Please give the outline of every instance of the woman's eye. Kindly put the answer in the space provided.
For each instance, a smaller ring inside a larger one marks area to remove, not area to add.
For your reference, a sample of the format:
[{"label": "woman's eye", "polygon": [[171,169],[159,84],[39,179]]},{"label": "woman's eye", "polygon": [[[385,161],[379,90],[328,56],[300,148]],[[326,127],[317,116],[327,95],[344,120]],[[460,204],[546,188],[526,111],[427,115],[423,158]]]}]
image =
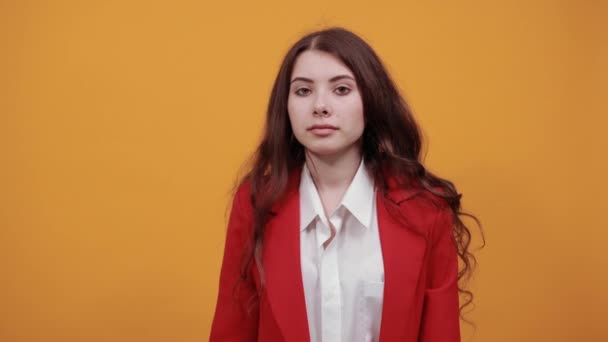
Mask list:
[{"label": "woman's eye", "polygon": [[[310,90],[306,88],[302,88],[298,89],[294,92],[298,95],[305,95],[308,93],[305,93],[310,91]],[[304,94],[303,92],[304,90]]]},{"label": "woman's eye", "polygon": [[350,92],[350,88],[344,86],[340,86],[336,88],[336,89],[340,95],[345,95],[349,93]]},{"label": "woman's eye", "polygon": [[[340,95],[344,95],[348,94],[351,90],[351,89],[345,86],[340,86],[335,89],[335,91]],[[296,96],[297,95],[302,96],[308,95],[311,91],[310,89],[304,88],[300,88],[295,91]]]}]

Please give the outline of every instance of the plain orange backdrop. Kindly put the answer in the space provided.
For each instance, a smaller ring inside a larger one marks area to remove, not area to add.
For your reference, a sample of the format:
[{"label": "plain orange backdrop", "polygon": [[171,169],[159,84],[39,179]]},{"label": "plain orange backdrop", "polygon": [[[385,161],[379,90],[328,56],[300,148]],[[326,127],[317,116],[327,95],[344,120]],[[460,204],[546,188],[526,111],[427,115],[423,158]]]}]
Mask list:
[{"label": "plain orange backdrop", "polygon": [[206,341],[216,298],[229,194],[239,167],[258,142],[269,92],[283,54],[299,36],[311,30],[333,25],[348,27],[368,40],[385,62],[418,118],[428,142],[425,163],[432,171],[455,182],[463,197],[463,208],[476,214],[483,222],[489,245],[477,255],[481,266],[472,283],[477,307],[467,316],[477,324],[477,331],[462,323],[463,341],[608,341],[607,181],[608,47],[608,3],[601,1],[389,1],[225,2],[187,1],[86,1],[0,1],[0,341]]}]

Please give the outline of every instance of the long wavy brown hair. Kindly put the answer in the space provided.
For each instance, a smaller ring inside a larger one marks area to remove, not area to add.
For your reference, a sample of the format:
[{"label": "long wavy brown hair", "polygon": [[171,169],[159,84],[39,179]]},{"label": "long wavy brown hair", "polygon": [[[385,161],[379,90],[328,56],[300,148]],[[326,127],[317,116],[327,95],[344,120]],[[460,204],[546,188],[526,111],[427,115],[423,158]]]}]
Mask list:
[{"label": "long wavy brown hair", "polygon": [[[297,41],[287,52],[274,82],[267,108],[265,126],[260,143],[246,165],[247,171],[235,185],[235,189],[245,182],[250,182],[250,198],[253,209],[253,224],[249,244],[243,251],[241,274],[241,280],[251,285],[251,267],[255,264],[263,282],[262,250],[265,225],[272,215],[271,207],[284,193],[287,187],[289,174],[305,162],[305,151],[303,146],[295,139],[288,116],[287,103],[292,72],[297,57],[305,50],[317,50],[332,54],[342,61],[353,73],[362,96],[365,126],[362,136],[362,156],[379,189],[385,194],[388,187],[384,172],[389,172],[399,179],[413,179],[419,186],[444,199],[453,211],[453,234],[459,256],[458,289],[464,300],[460,307],[460,317],[467,322],[463,315],[463,309],[473,301],[473,293],[464,288],[478,262],[469,250],[471,240],[471,232],[461,219],[461,215],[471,217],[478,225],[484,245],[485,240],[480,222],[474,215],[461,211],[461,195],[451,181],[438,177],[426,169],[421,162],[421,147],[423,143],[419,127],[409,107],[401,95],[380,59],[371,47],[361,38],[349,30],[338,27],[332,27],[307,34]],[[383,196],[384,201],[392,201],[389,197]],[[249,304],[256,304],[255,297]]]}]

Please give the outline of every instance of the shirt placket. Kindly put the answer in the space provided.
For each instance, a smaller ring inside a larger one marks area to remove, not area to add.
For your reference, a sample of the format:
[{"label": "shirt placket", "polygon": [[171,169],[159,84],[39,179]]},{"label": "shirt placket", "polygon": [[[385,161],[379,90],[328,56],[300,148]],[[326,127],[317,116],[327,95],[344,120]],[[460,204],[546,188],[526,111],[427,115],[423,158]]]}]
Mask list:
[{"label": "shirt placket", "polygon": [[319,246],[322,257],[320,259],[321,305],[322,327],[322,342],[339,342],[341,339],[342,319],[341,315],[342,301],[342,297],[340,283],[338,245],[336,240],[342,223],[342,218],[337,213],[330,217],[330,222],[336,229],[336,235],[325,249],[322,245],[330,236],[330,228],[324,221],[320,222],[323,227]]}]

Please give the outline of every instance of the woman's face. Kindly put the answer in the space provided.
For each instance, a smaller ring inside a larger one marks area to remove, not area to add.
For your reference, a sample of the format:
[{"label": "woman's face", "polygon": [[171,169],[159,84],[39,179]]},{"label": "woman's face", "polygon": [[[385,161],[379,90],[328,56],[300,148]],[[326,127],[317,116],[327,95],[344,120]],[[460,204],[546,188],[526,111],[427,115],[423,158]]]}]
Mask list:
[{"label": "woman's face", "polygon": [[364,129],[364,116],[362,99],[352,72],[336,57],[328,53],[314,50],[307,50],[300,54],[296,60],[292,74],[287,106],[290,121],[295,137],[309,152],[321,156],[338,156],[347,152],[351,149],[361,149],[358,143]]}]

